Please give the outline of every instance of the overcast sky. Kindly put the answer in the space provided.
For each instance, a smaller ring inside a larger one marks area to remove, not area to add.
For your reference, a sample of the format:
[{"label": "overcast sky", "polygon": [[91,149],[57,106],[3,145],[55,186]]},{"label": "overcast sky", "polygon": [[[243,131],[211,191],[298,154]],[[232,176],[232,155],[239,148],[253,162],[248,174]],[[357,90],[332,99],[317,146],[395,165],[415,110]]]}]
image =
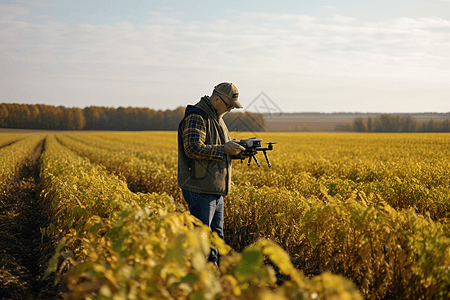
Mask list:
[{"label": "overcast sky", "polygon": [[0,102],[59,105],[70,107],[102,106],[147,107],[165,110],[196,103],[201,96],[211,94],[213,87],[223,81],[233,82],[239,90],[244,110],[294,112],[450,112],[450,0],[377,0],[243,1],[158,1],[136,0],[119,1],[107,0],[36,0],[12,1],[0,0]]}]

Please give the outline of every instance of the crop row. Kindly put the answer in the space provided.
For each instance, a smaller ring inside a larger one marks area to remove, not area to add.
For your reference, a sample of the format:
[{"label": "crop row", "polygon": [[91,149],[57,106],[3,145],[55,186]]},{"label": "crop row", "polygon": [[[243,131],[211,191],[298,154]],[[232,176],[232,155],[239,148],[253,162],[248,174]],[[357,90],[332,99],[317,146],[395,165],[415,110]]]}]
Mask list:
[{"label": "crop row", "polygon": [[[273,169],[235,164],[233,171],[233,181],[238,183],[228,198],[227,226],[231,228],[228,234],[239,246],[241,240],[255,239],[262,236],[278,242],[289,253],[295,266],[307,273],[312,274],[327,270],[343,275],[355,282],[367,298],[413,298],[428,297],[445,298],[448,293],[449,279],[448,275],[450,244],[447,222],[450,211],[450,183],[448,135],[380,135],[276,134],[279,143],[269,155]],[[264,139],[271,134],[261,134]],[[241,234],[231,233],[240,229]]]},{"label": "crop row", "polygon": [[[34,150],[37,146],[45,137],[44,135],[30,135],[8,146],[0,148],[0,189],[4,191],[9,180],[12,180],[18,173],[21,163],[25,162],[28,157],[30,157]],[[2,141],[8,141],[8,143],[17,140],[17,137],[9,139],[2,136]]]},{"label": "crop row", "polygon": [[[332,299],[361,299],[359,293],[350,282],[341,277],[327,273],[310,280],[306,279],[294,268],[285,252],[277,244],[264,239],[238,253],[233,251],[221,240],[187,212],[166,194],[136,194],[129,191],[124,182],[101,166],[90,162],[62,145],[51,135],[47,139],[41,161],[42,199],[46,198],[54,203],[55,211],[54,225],[42,230],[43,234],[51,235],[58,231],[63,237],[47,273],[57,271],[58,261],[61,267],[70,266],[68,273],[64,277],[64,297],[77,298],[126,299],[243,299],[273,297],[288,299],[300,298],[307,299],[323,298]],[[211,247],[217,247],[224,256],[219,270],[205,260]],[[280,286],[276,285],[275,273],[272,268],[263,262],[267,259],[289,278]]]},{"label": "crop row", "polygon": [[[149,193],[153,192],[160,193],[164,192],[172,196],[178,201],[180,198],[180,193],[177,187],[176,180],[176,169],[166,167],[167,163],[164,159],[164,152],[160,152],[160,156],[141,148],[133,151],[125,149],[123,144],[116,145],[114,148],[106,147],[99,147],[90,143],[88,138],[82,141],[74,135],[58,135],[58,140],[65,146],[93,162],[101,165],[111,172],[123,177],[126,181],[130,189],[135,192],[144,192]],[[174,164],[173,157],[171,157],[172,165]]]},{"label": "crop row", "polygon": [[[397,210],[412,208],[418,213],[444,223],[450,213],[450,170],[446,167],[449,162],[449,150],[445,145],[448,137],[444,135],[383,135],[375,135],[368,139],[363,135],[338,135],[333,137],[326,135],[300,135],[298,139],[278,133],[277,138],[282,141],[269,155],[274,166],[270,169],[263,167],[241,165],[236,160],[233,170],[233,182],[234,186],[283,187],[291,191],[300,193],[305,197],[317,197],[325,200],[329,197],[337,198],[341,200],[351,197],[355,191],[361,191],[368,195],[376,194]],[[158,133],[156,137],[147,136],[141,139],[141,135],[132,134],[126,133],[126,143],[119,143],[122,136],[103,133],[89,136],[75,135],[65,137],[64,142],[74,150],[91,159],[124,176],[132,189],[140,191],[166,191],[177,199],[181,199],[176,183],[176,153],[172,144],[175,135]],[[166,145],[158,148],[152,147],[152,139]]]},{"label": "crop row", "polygon": [[26,137],[26,135],[20,134],[4,134],[0,135],[0,148],[11,144],[17,141]]},{"label": "crop row", "polygon": [[[433,220],[445,222],[450,213],[450,170],[448,166],[450,162],[449,134],[398,134],[394,135],[336,134],[276,134],[276,140],[280,142],[269,155],[273,165],[271,169],[235,164],[233,171],[233,180],[238,184],[249,184],[253,186],[284,187],[289,190],[299,192],[306,197],[315,196],[326,200],[329,196],[343,200],[350,197],[356,191],[362,191],[368,195],[373,193],[381,197],[397,210],[414,208],[416,212],[425,216],[429,215]],[[271,135],[266,133],[263,138]]]},{"label": "crop row", "polygon": [[[305,197],[315,196],[324,199],[329,196],[338,198],[342,200],[350,197],[356,191],[362,191],[367,194],[375,194],[381,197],[397,210],[413,207],[420,214],[431,217],[435,221],[444,221],[450,213],[449,203],[450,177],[449,160],[448,135],[412,135],[372,135],[368,138],[365,134],[348,135],[316,135],[310,134],[296,135],[276,134],[275,139],[280,142],[273,151],[268,153],[273,165],[271,169],[266,168],[263,155],[258,155],[262,163],[261,169],[253,164],[249,167],[236,161],[233,167],[233,185],[242,185],[280,187],[299,192]],[[176,144],[175,133],[98,133],[86,135],[76,134],[66,136],[64,142],[74,150],[125,176],[130,187],[138,191],[165,191],[174,196],[180,198],[176,185]],[[273,134],[264,133],[263,138],[273,137]],[[163,185],[157,181],[162,179]]]},{"label": "crop row", "polygon": [[[356,282],[365,296],[378,298],[391,297],[446,295],[449,282],[447,271],[449,267],[449,241],[445,226],[428,218],[427,213],[434,219],[446,220],[448,208],[448,180],[444,178],[448,171],[442,167],[448,162],[445,141],[441,136],[426,136],[420,141],[414,136],[372,136],[370,141],[362,142],[362,136],[333,136],[334,141],[325,135],[316,135],[315,146],[323,146],[326,151],[312,147],[307,135],[298,136],[302,141],[278,135],[282,142],[277,151],[269,153],[274,168],[250,166],[235,164],[234,187],[226,202],[225,221],[226,241],[236,249],[241,250],[261,237],[271,239],[282,245],[292,258],[295,266],[308,274],[319,273],[328,270],[344,275]],[[136,155],[145,152],[147,145],[136,134],[134,143],[130,134],[126,143],[120,143],[120,138],[116,139],[115,146],[100,143],[113,140],[111,136],[103,134],[99,139],[60,137],[61,141],[81,154],[130,180],[142,180],[135,177],[153,178],[148,183],[158,185],[163,182],[162,189],[176,195],[176,184],[175,165],[160,164],[154,151],[152,159],[155,174],[135,170],[147,169],[145,155]],[[382,177],[367,178],[366,172],[375,174],[382,173]],[[171,139],[165,138],[165,148],[172,149]],[[127,165],[123,163],[127,158],[133,162]],[[420,167],[418,172],[410,164]],[[123,151],[125,147],[129,149],[128,155]],[[408,152],[410,157],[404,160]]]},{"label": "crop row", "polygon": [[227,225],[225,233],[230,245],[245,245],[262,237],[272,240],[282,246],[290,256],[295,266],[307,274],[313,275],[327,270],[337,274],[341,274],[355,282],[366,297],[375,299],[392,298],[402,298],[415,299],[424,296],[442,298],[448,295],[450,259],[450,240],[446,235],[444,225],[415,213],[414,209],[396,211],[381,198],[359,192],[344,201],[330,197],[326,202],[316,197],[305,198],[299,193],[280,188],[269,187],[257,188],[249,186],[238,188],[233,195],[229,195],[225,222]]}]

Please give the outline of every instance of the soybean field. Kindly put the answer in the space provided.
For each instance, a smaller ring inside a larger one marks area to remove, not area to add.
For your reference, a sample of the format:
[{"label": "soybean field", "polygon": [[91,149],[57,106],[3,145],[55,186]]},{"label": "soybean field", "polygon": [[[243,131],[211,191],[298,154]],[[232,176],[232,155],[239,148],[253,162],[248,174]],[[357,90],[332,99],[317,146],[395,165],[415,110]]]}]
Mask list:
[{"label": "soybean field", "polygon": [[[225,199],[225,240],[221,240],[189,213],[177,184],[177,132],[75,132],[5,133],[0,134],[0,291],[8,299],[321,299],[447,299],[450,295],[450,134],[273,133],[256,133],[265,142],[278,142],[268,154],[272,167],[268,168],[263,153],[256,155],[262,166],[233,160],[232,189]],[[217,247],[222,256],[218,269],[206,260],[211,247]],[[231,132],[232,139],[251,138],[242,132]]]}]

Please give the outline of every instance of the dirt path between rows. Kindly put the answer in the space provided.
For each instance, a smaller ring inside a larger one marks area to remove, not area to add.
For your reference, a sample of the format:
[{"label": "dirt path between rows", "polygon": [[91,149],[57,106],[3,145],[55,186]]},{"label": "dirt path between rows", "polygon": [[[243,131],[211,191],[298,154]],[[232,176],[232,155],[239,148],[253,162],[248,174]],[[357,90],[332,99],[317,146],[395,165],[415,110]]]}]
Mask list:
[{"label": "dirt path between rows", "polygon": [[47,238],[41,237],[40,228],[49,227],[50,217],[50,203],[42,203],[39,199],[40,189],[40,181],[39,177],[40,167],[39,160],[44,148],[45,140],[42,140],[34,150],[32,157],[19,170],[15,178],[6,185],[5,191],[1,191],[0,198],[0,299],[56,299],[56,289],[51,278],[45,280],[41,280],[48,262],[54,251],[54,242]]}]

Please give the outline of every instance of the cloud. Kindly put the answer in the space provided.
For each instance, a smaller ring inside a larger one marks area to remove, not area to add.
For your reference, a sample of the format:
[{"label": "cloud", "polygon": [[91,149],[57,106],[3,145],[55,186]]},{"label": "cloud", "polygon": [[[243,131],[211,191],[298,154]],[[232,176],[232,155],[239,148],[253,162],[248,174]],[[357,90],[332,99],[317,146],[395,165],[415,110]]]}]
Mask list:
[{"label": "cloud", "polygon": [[[182,97],[181,91],[174,91],[174,82],[184,85],[188,89],[199,82],[221,78],[226,74],[254,87],[258,93],[262,86],[293,87],[301,82],[311,84],[304,89],[313,92],[333,77],[364,78],[393,78],[397,80],[419,80],[445,82],[449,80],[450,22],[437,18],[406,19],[401,18],[375,23],[369,23],[337,14],[329,23],[314,17],[305,15],[233,12],[233,18],[218,19],[211,23],[183,20],[178,12],[150,12],[149,24],[139,25],[128,22],[101,25],[81,24],[70,26],[66,23],[45,19],[38,23],[14,20],[16,15],[29,13],[25,7],[1,5],[0,11],[8,16],[0,20],[0,79],[10,83],[16,78],[15,83],[21,85],[31,82],[51,87],[55,81],[75,95],[83,87],[85,97],[99,97],[101,91],[112,99],[132,94],[135,99],[146,99],[145,91],[149,89],[160,95],[168,94],[172,97],[165,104]],[[16,90],[10,90],[11,97],[15,97]],[[351,79],[345,84],[352,85]]]},{"label": "cloud", "polygon": [[[53,53],[55,62],[68,62],[71,66],[105,63],[113,65],[139,64],[140,66],[165,65],[189,68],[194,67],[207,67],[214,63],[235,61],[245,68],[264,68],[264,63],[273,61],[282,68],[292,64],[301,64],[305,60],[319,68],[330,69],[329,65],[324,64],[319,61],[334,61],[342,65],[348,65],[356,59],[364,60],[369,64],[381,64],[378,58],[395,59],[408,64],[415,54],[430,57],[428,63],[435,64],[446,55],[449,45],[446,36],[450,30],[450,22],[439,19],[398,19],[382,23],[366,24],[345,16],[335,15],[331,24],[322,24],[315,17],[283,14],[242,13],[232,20],[218,20],[210,24],[198,22],[188,22],[172,18],[160,12],[152,14],[153,24],[138,26],[128,22],[121,22],[108,25],[80,24],[72,27],[66,24],[49,20],[45,21],[41,24],[12,21],[2,26],[1,36],[10,52],[10,59],[42,61],[49,58],[48,53]],[[7,8],[16,13],[27,13],[18,9]]]},{"label": "cloud", "polygon": [[6,5],[0,4],[0,16],[4,17],[5,16],[11,17],[27,15],[29,13],[29,9],[21,5],[10,5],[12,4]]},{"label": "cloud", "polygon": [[[172,16],[173,13],[169,15],[169,14],[162,12],[151,12],[150,14],[152,22],[153,22],[161,24],[174,25],[178,25],[182,24],[182,21],[176,17],[179,16],[180,14],[175,13],[175,16]],[[169,11],[171,11],[168,9],[164,9]]]},{"label": "cloud", "polygon": [[32,0],[24,0],[20,1],[14,0],[12,3],[12,5],[21,6],[38,6],[43,7],[56,6],[48,3],[44,3]]},{"label": "cloud", "polygon": [[334,16],[332,20],[337,23],[352,23],[358,21],[355,18],[342,16],[340,15],[334,15]]}]

